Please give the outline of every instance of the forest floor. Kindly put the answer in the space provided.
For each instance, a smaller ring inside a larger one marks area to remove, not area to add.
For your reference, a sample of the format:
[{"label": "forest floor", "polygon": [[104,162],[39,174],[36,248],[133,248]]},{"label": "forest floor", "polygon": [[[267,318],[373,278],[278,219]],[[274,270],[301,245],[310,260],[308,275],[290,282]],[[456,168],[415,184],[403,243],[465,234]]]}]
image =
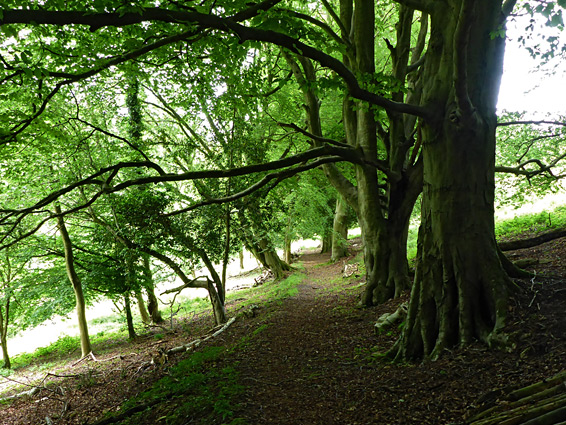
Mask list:
[{"label": "forest floor", "polygon": [[[409,294],[378,307],[358,309],[362,278],[342,279],[343,262],[331,264],[328,256],[311,251],[303,253],[299,260],[305,275],[295,295],[273,302],[267,300],[248,314],[243,314],[225,331],[196,348],[197,352],[211,346],[229,347],[227,354],[205,364],[206,369],[230,370],[238,389],[230,395],[212,386],[222,400],[229,398],[232,404],[224,410],[224,421],[205,409],[200,415],[183,415],[181,402],[192,396],[182,391],[168,396],[142,413],[114,423],[183,425],[192,423],[273,424],[344,424],[460,424],[482,404],[493,402],[501,391],[521,387],[552,376],[564,369],[566,357],[566,239],[559,239],[537,247],[508,253],[511,259],[534,258],[539,262],[528,269],[539,277],[517,281],[521,289],[511,302],[507,331],[512,343],[508,351],[491,351],[479,344],[446,352],[438,361],[413,364],[393,364],[382,360],[373,353],[387,351],[398,337],[398,329],[376,335],[373,322],[382,314],[395,311],[399,303],[407,300]],[[48,371],[37,366],[19,371],[9,378],[27,385],[11,392],[37,387],[39,391],[28,397],[21,397],[0,407],[0,424],[94,424],[107,413],[118,411],[123,402],[146,390],[159,379],[170,374],[170,368],[191,353],[168,356],[161,365],[156,355],[160,350],[184,344],[207,333],[213,325],[208,312],[187,319],[172,330],[150,330],[135,341],[116,345],[108,350],[95,353],[97,359],[58,359]],[[246,309],[237,298],[226,306],[231,316]],[[170,375],[170,382],[178,382],[180,378]],[[217,402],[214,410],[222,412]]]}]

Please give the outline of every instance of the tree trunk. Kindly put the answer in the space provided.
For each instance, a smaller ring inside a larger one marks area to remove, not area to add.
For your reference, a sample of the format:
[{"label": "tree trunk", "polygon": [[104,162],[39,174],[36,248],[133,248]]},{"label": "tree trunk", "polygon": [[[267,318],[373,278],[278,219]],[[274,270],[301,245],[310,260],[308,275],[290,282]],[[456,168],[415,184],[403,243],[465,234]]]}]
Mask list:
[{"label": "tree trunk", "polygon": [[364,292],[360,303],[365,306],[377,305],[393,298],[400,296],[402,292],[410,287],[410,282],[408,274],[407,249],[406,245],[408,226],[408,220],[395,221],[391,218],[388,226],[383,228],[377,227],[368,229],[366,224],[364,235],[370,234],[372,238],[372,243],[364,246],[364,250],[367,280]]},{"label": "tree trunk", "polygon": [[321,253],[326,253],[331,252],[332,248],[332,243],[333,237],[332,230],[328,229],[326,233],[322,236],[321,241]]},{"label": "tree trunk", "polygon": [[135,293],[136,298],[138,306],[138,307],[142,321],[145,324],[149,324],[151,321],[147,308],[146,308],[144,299],[140,290],[136,290]]},{"label": "tree trunk", "polygon": [[88,355],[92,350],[88,332],[88,324],[86,318],[86,307],[82,285],[74,267],[74,259],[71,241],[62,215],[60,206],[56,205],[55,209],[57,216],[58,225],[64,247],[65,259],[67,274],[74,290],[78,320],[82,357]]},{"label": "tree trunk", "polygon": [[[7,341],[8,325],[10,317],[10,299],[8,298],[5,303],[4,311],[0,307],[0,342],[2,349],[3,359],[4,363],[2,368],[11,369],[11,363],[8,351]],[[4,312],[5,310],[5,318],[4,316]]]},{"label": "tree trunk", "polygon": [[135,339],[137,337],[134,326],[133,321],[133,317],[131,309],[131,304],[130,297],[129,293],[124,295],[125,308],[127,325],[129,338],[131,340]]},{"label": "tree trunk", "polygon": [[291,238],[286,235],[284,242],[284,260],[287,264],[291,264],[292,262],[292,258],[291,245],[292,241]]},{"label": "tree trunk", "polygon": [[243,270],[245,268],[244,259],[244,249],[242,248],[239,252],[239,262],[240,270]]},{"label": "tree trunk", "polygon": [[271,245],[270,241],[265,238],[261,238],[258,243],[261,253],[266,265],[273,274],[276,280],[282,279],[286,276],[284,272],[290,270],[290,266],[286,263],[280,259],[277,253]]},{"label": "tree trunk", "polygon": [[292,242],[292,221],[291,216],[288,211],[287,225],[285,233],[284,242],[284,260],[287,264],[291,264],[292,262],[291,244]]},{"label": "tree trunk", "polygon": [[423,123],[424,187],[416,274],[404,330],[392,353],[401,359],[436,358],[447,348],[458,344],[465,345],[477,339],[493,347],[505,342],[501,335],[508,308],[508,289],[511,283],[499,260],[494,230],[495,107],[502,68],[504,40],[491,35],[501,26],[501,1],[485,0],[478,1],[454,0],[455,9],[438,7],[431,15],[432,23],[430,46],[425,63],[423,100],[435,114]]},{"label": "tree trunk", "polygon": [[214,282],[209,279],[208,282],[208,287],[209,297],[213,308],[213,312],[216,325],[221,325],[227,322],[227,318],[225,305],[223,301],[221,300],[219,295],[214,285]]},{"label": "tree trunk", "polygon": [[158,300],[155,294],[155,287],[150,262],[149,255],[145,254],[142,256],[143,260],[143,266],[144,284],[148,298],[148,304],[147,308],[152,322],[156,324],[162,323],[164,320],[159,310]]},{"label": "tree trunk", "polygon": [[347,245],[348,228],[347,224],[348,216],[348,206],[341,196],[337,197],[333,227],[332,240],[331,261],[336,262],[341,258],[347,256],[348,252]]},{"label": "tree trunk", "polygon": [[254,231],[250,222],[242,211],[239,212],[240,223],[244,231],[242,235],[246,249],[253,255],[261,266],[267,269],[271,270],[276,279],[282,279],[284,276],[284,271],[290,270],[289,264],[282,261],[279,257],[267,235],[261,228],[258,233],[263,235],[259,237]]}]

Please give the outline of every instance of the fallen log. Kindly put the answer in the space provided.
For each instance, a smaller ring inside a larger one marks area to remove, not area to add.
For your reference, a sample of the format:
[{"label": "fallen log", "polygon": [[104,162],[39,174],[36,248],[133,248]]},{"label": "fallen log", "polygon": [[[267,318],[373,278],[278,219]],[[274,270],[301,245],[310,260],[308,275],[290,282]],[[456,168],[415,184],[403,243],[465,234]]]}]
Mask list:
[{"label": "fallen log", "polygon": [[566,229],[558,229],[530,238],[504,242],[499,242],[498,245],[501,251],[508,251],[527,248],[533,247],[558,238],[566,237]]},{"label": "fallen log", "polygon": [[465,422],[469,425],[553,425],[566,422],[566,372],[561,372],[553,377],[513,391],[498,398],[498,403],[494,406],[489,405],[477,410],[474,415]]}]

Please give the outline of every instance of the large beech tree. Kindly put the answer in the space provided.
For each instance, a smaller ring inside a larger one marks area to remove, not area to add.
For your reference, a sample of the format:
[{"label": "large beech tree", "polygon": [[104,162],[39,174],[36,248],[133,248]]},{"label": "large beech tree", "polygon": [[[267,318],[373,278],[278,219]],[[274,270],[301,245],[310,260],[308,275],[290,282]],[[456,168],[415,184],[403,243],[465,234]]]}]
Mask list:
[{"label": "large beech tree", "polygon": [[[351,50],[338,49],[340,57],[325,53],[330,42],[304,29],[307,21],[335,38],[336,33],[306,16],[293,15],[304,25],[289,25],[289,13],[279,0],[269,0],[256,4],[203,2],[197,9],[180,1],[158,7],[143,2],[113,8],[106,2],[93,2],[91,7],[70,0],[63,11],[47,4],[26,10],[4,9],[0,24],[35,24],[30,30],[38,39],[45,25],[63,27],[62,34],[74,33],[75,43],[65,43],[65,37],[57,37],[58,48],[89,49],[90,55],[77,55],[75,61],[50,55],[52,47],[39,54],[30,45],[13,54],[5,67],[4,82],[14,82],[10,96],[29,99],[32,106],[27,111],[5,108],[4,142],[15,142],[46,110],[50,101],[63,87],[104,72],[168,46],[192,42],[225,33],[224,43],[273,43],[303,61],[303,73],[308,77],[306,60],[332,70],[341,80],[346,91],[344,123],[349,144],[325,142],[310,121],[310,134],[322,145],[299,155],[265,165],[223,171],[168,174],[159,166],[147,160],[144,164],[153,174],[112,185],[114,176],[134,164],[117,164],[37,202],[33,208],[8,212],[8,219],[24,215],[81,185],[100,185],[100,192],[117,191],[132,185],[210,177],[227,177],[297,165],[302,160],[322,159],[271,175],[271,179],[281,179],[298,171],[345,159],[357,164],[355,204],[363,228],[368,282],[363,304],[368,305],[388,298],[407,285],[403,261],[389,259],[405,249],[392,249],[391,240],[401,241],[407,225],[404,217],[415,199],[422,179],[423,201],[416,275],[407,320],[401,338],[393,351],[399,358],[438,357],[446,347],[479,339],[490,345],[501,343],[511,282],[502,265],[493,233],[496,107],[505,43],[503,27],[517,0],[396,0],[400,18],[397,24],[396,46],[388,42],[392,57],[391,77],[400,84],[382,85],[375,79],[375,10],[381,3],[368,0],[341,1],[337,11],[329,2],[322,2]],[[214,203],[233,200],[265,185],[265,179],[246,190],[203,203]],[[415,43],[410,41],[415,13],[420,11],[422,34]],[[387,148],[387,162],[376,148],[378,136]],[[384,184],[389,208],[379,209]],[[380,110],[385,112],[389,125],[384,135]],[[344,199],[354,185],[345,184]],[[154,35],[146,39],[140,35],[140,30]],[[417,71],[418,81],[408,75]],[[379,178],[376,169],[386,177]]]}]

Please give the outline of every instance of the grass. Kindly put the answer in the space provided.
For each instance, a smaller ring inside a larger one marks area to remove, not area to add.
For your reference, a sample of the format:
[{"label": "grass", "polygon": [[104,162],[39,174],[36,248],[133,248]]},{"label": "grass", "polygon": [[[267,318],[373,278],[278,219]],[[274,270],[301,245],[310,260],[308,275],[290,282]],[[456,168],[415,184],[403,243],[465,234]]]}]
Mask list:
[{"label": "grass", "polygon": [[275,281],[267,282],[258,287],[239,290],[239,291],[229,293],[227,297],[228,302],[237,299],[244,299],[240,305],[244,307],[253,304],[259,304],[270,301],[280,302],[284,299],[294,296],[298,293],[298,285],[305,279],[305,274],[301,272],[295,272],[282,281]]},{"label": "grass", "polygon": [[566,227],[566,206],[559,206],[552,210],[531,214],[527,214],[519,215],[509,220],[503,220],[496,222],[496,236],[499,238],[514,238],[526,233],[537,233],[551,230]]}]

